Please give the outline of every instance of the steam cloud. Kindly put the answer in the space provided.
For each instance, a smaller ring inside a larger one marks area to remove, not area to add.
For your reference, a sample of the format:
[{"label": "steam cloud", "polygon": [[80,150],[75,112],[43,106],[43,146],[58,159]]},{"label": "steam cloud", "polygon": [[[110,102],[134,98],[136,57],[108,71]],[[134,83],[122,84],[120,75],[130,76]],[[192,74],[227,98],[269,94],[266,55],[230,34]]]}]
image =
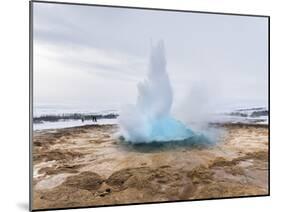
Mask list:
[{"label": "steam cloud", "polygon": [[156,45],[151,48],[151,51],[148,76],[146,80],[138,84],[138,96],[136,104],[127,106],[120,113],[119,121],[121,128],[122,134],[126,140],[135,143],[163,142],[184,140],[194,136],[194,132],[185,125],[171,116],[171,108],[173,101],[173,92],[171,86],[169,77],[166,71],[166,63],[164,43],[163,41],[159,41]]}]

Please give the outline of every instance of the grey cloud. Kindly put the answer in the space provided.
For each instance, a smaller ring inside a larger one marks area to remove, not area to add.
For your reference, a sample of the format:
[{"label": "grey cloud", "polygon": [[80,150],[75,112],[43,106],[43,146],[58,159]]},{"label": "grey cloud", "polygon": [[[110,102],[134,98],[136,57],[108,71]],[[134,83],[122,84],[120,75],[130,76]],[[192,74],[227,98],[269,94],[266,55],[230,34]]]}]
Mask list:
[{"label": "grey cloud", "polygon": [[[210,84],[209,89],[218,90],[222,88],[221,98],[217,97],[215,101],[225,101],[225,99],[247,99],[251,100],[260,99],[265,103],[267,102],[267,40],[267,19],[259,17],[229,16],[189,13],[183,13],[156,11],[80,6],[35,3],[34,12],[34,39],[39,43],[44,43],[48,45],[56,45],[66,49],[70,47],[99,49],[106,52],[116,52],[122,55],[131,56],[139,61],[144,61],[148,60],[150,43],[161,39],[165,41],[168,66],[168,71],[171,77],[175,92],[187,92],[192,89],[192,81],[199,81],[203,84]],[[78,71],[86,69],[88,73],[98,74],[104,78],[105,82],[107,78],[123,80],[124,90],[129,83],[143,80],[146,67],[145,62],[125,61],[124,65],[104,64],[94,61],[62,57],[56,59],[68,66],[76,65]],[[128,96],[128,100],[135,97]]]}]

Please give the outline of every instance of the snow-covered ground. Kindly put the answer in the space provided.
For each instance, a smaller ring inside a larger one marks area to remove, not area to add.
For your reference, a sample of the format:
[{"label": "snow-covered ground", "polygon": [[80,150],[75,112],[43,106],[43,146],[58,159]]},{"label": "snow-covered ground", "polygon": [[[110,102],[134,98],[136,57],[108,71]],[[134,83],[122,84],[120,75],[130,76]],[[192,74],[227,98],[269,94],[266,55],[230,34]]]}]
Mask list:
[{"label": "snow-covered ground", "polygon": [[[210,115],[208,121],[212,123],[238,123],[255,124],[259,124],[268,125],[268,115],[261,113],[269,111],[266,107],[250,107],[246,108],[236,107],[236,109],[234,108],[230,108],[218,111]],[[70,119],[55,121],[43,121],[39,123],[33,123],[33,130],[56,129],[95,124],[101,125],[110,124],[118,124],[118,120],[115,118],[103,118],[101,119],[97,119],[97,122],[93,122],[92,120],[85,120],[83,123],[79,118],[78,120]],[[56,108],[48,107],[46,108],[40,108],[35,110],[34,117],[38,117],[48,115],[56,115],[77,113],[78,114],[91,114],[104,115],[112,113],[118,114],[118,111],[114,110],[107,110],[96,112],[89,110],[86,111],[84,110],[63,109],[59,110]]]},{"label": "snow-covered ground", "polygon": [[89,125],[96,124],[100,125],[111,124],[117,124],[117,119],[98,119],[97,122],[93,122],[92,120],[86,120],[83,122],[80,120],[62,120],[54,122],[47,122],[47,121],[40,123],[33,124],[33,130],[37,130],[52,129],[56,129],[72,127],[79,126]]},{"label": "snow-covered ground", "polygon": [[264,124],[268,124],[268,109],[265,107],[254,107],[252,108],[237,109],[230,111],[226,111],[222,113],[217,113],[214,117],[214,122],[219,122],[238,123],[247,123]]},{"label": "snow-covered ground", "polygon": [[232,115],[224,114],[215,114],[211,117],[210,122],[215,123],[237,123],[254,124],[268,124],[268,116],[250,117],[245,117]]}]

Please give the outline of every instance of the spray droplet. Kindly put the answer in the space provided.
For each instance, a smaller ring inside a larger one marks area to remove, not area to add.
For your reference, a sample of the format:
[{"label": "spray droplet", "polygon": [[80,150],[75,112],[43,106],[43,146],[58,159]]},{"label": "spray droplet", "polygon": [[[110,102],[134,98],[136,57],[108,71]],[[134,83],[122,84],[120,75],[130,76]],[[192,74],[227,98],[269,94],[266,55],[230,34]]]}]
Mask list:
[{"label": "spray droplet", "polygon": [[136,143],[162,142],[184,140],[189,138],[194,135],[193,131],[179,121],[172,117],[170,113],[173,101],[173,94],[169,76],[166,70],[166,62],[164,42],[160,40],[156,45],[151,47],[151,52],[149,64],[149,69],[147,77],[145,81],[138,84],[138,96],[136,105],[131,105],[124,107],[120,114],[119,121],[124,138],[128,141]]}]

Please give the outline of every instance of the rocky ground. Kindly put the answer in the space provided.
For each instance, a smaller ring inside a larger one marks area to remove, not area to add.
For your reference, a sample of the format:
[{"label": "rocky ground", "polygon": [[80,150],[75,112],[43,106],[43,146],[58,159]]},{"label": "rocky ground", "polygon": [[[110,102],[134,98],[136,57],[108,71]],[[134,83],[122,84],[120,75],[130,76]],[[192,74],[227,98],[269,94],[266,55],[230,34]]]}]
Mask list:
[{"label": "rocky ground", "polygon": [[268,126],[254,125],[228,124],[230,125],[216,126],[222,129],[223,133],[219,136],[217,144],[213,146],[160,146],[137,146],[125,144],[115,135],[118,130],[117,125],[106,125],[100,126],[96,125],[68,128],[64,129],[35,131],[33,141],[33,209],[76,207],[119,204],[199,199],[255,195],[268,195]]}]

